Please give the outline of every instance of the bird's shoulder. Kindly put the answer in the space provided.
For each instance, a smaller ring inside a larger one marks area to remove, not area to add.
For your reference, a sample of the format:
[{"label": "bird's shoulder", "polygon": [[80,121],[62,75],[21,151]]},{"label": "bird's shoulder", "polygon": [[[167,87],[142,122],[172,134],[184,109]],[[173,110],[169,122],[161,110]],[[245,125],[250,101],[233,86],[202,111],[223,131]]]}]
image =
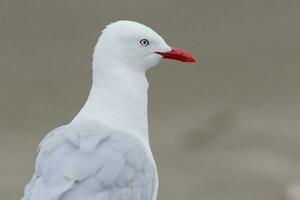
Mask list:
[{"label": "bird's shoulder", "polygon": [[[48,134],[41,142],[38,155],[36,162],[35,173],[25,192],[27,196],[33,196],[40,197],[40,195],[44,195],[48,192],[51,197],[64,194],[69,199],[73,199],[73,195],[78,196],[83,195],[81,191],[88,191],[91,195],[96,191],[102,195],[109,193],[108,196],[115,195],[123,196],[129,194],[148,196],[147,199],[155,193],[157,185],[157,180],[156,167],[151,153],[145,144],[141,140],[130,134],[108,128],[101,125],[90,124],[80,125],[68,125],[57,128]],[[76,185],[77,190],[71,190]],[[42,194],[38,191],[48,191]]]},{"label": "bird's shoulder", "polygon": [[[74,125],[69,125],[60,127],[49,133],[41,142],[38,156],[36,162],[36,169],[38,174],[46,174],[48,175],[55,171],[55,169],[62,168],[61,171],[65,177],[78,181],[82,181],[83,180],[92,174],[97,174],[97,178],[102,185],[109,185],[116,181],[118,176],[123,173],[125,177],[122,178],[129,180],[131,175],[129,174],[135,175],[139,173],[150,174],[155,174],[155,166],[152,155],[147,145],[146,145],[138,138],[131,134],[125,133],[121,131],[110,128],[101,124],[78,124]],[[45,167],[46,163],[56,163],[49,165]]]}]

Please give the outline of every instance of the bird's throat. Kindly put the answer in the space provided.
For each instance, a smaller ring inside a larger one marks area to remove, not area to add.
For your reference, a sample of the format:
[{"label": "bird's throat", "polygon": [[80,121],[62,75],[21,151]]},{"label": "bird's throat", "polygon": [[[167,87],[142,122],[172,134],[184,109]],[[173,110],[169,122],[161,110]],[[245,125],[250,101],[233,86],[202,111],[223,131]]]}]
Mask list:
[{"label": "bird's throat", "polygon": [[110,68],[105,67],[94,68],[93,73],[93,84],[88,98],[84,106],[72,122],[95,120],[117,129],[133,134],[139,137],[143,140],[148,143],[148,130],[147,107],[147,99],[148,83],[144,72],[131,71],[129,67],[116,67],[110,66]]}]

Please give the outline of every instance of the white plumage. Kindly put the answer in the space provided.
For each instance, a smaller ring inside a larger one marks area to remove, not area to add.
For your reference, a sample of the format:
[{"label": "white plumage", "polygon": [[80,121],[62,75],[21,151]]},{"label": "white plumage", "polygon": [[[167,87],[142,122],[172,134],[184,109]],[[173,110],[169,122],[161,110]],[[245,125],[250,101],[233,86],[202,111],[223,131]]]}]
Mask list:
[{"label": "white plumage", "polygon": [[196,61],[187,52],[175,50],[168,46],[162,38],[150,28],[136,22],[126,21],[118,21],[108,26],[103,32],[96,45],[93,60],[93,82],[90,94],[83,108],[69,124],[58,128],[49,133],[42,141],[40,145],[35,167],[35,173],[25,189],[24,200],[156,200],[158,181],[156,167],[149,145],[148,134],[147,105],[147,94],[148,84],[145,73],[149,68],[155,65],[164,57],[189,62]]},{"label": "white plumage", "polygon": [[91,122],[86,124],[74,124],[61,127],[48,134],[41,144],[39,154],[36,163],[36,170],[32,179],[25,189],[25,199],[32,200],[82,200],[87,199],[92,200],[129,199],[127,200],[138,199],[154,199],[156,194],[157,186],[157,178],[155,165],[149,148],[145,148],[144,143],[139,139],[133,136],[118,130],[114,130],[98,123]]}]

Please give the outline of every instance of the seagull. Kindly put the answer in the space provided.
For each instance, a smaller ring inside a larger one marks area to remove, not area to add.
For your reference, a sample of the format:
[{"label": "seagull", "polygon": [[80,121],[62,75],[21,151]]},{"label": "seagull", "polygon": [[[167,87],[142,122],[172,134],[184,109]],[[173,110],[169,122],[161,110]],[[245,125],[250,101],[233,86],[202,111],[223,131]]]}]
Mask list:
[{"label": "seagull", "polygon": [[94,49],[92,68],[92,86],[86,102],[74,119],[68,124],[57,128],[46,135],[39,145],[34,174],[25,188],[22,200],[153,200],[157,198],[158,183],[157,168],[149,144],[147,110],[147,97],[148,83],[146,77],[146,71],[160,62],[162,58],[178,60],[184,62],[196,62],[196,58],[190,52],[170,47],[163,38],[150,28],[137,22],[122,20],[107,25],[100,36]]}]

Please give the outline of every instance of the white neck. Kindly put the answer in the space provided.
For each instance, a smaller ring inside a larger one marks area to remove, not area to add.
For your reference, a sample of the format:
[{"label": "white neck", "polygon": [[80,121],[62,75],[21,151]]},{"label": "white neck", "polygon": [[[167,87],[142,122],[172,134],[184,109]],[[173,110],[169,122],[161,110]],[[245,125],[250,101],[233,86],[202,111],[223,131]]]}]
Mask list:
[{"label": "white neck", "polygon": [[148,130],[147,107],[147,96],[148,84],[144,70],[138,70],[139,66],[127,66],[118,61],[113,59],[109,59],[110,55],[106,55],[104,59],[98,58],[93,60],[93,84],[88,98],[84,106],[72,122],[93,121],[99,121],[99,123],[103,123],[109,126],[135,135],[140,138],[145,142],[148,143]]}]

